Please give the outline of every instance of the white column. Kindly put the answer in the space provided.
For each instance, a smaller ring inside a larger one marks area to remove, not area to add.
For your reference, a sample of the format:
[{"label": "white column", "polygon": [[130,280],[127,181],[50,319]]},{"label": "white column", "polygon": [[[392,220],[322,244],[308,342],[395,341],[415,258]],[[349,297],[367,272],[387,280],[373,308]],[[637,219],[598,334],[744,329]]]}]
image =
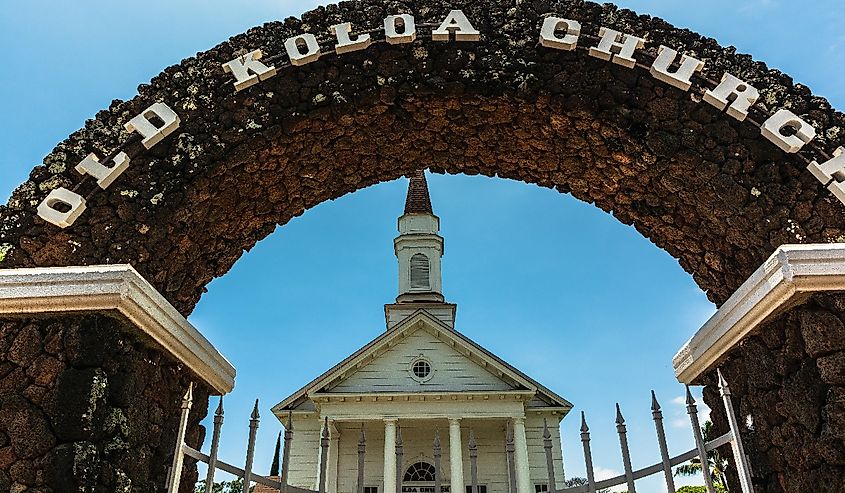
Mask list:
[{"label": "white column", "polygon": [[450,458],[450,493],[465,493],[465,486],[463,472],[463,450],[461,440],[460,418],[449,418],[449,436]]},{"label": "white column", "polygon": [[396,493],[396,468],[397,470],[395,444],[396,446],[396,434],[397,418],[388,418],[384,420],[385,428],[384,453],[383,493]]},{"label": "white column", "polygon": [[330,420],[329,425],[330,438],[328,456],[329,454],[327,472],[327,492],[332,493],[336,493],[337,489],[338,469],[339,444],[340,434],[336,422]]},{"label": "white column", "polygon": [[524,417],[517,417],[513,419],[515,454],[515,463],[516,475],[517,493],[531,493],[530,468],[529,469],[528,448],[525,427],[525,421]]}]

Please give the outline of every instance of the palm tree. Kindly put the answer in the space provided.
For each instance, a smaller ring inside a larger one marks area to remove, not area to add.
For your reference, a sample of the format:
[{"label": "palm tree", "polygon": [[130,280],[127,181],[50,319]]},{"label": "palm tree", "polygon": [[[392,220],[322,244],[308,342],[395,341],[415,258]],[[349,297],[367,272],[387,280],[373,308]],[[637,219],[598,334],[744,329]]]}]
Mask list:
[{"label": "palm tree", "polygon": [[[717,491],[728,493],[729,490],[726,479],[726,471],[729,466],[729,460],[721,455],[716,448],[707,452],[707,462],[713,484]],[[702,465],[699,457],[694,457],[689,463],[676,467],[674,476],[694,476],[702,474]],[[701,427],[702,436],[704,441],[708,442],[714,439],[714,434],[712,422],[708,419]]]}]

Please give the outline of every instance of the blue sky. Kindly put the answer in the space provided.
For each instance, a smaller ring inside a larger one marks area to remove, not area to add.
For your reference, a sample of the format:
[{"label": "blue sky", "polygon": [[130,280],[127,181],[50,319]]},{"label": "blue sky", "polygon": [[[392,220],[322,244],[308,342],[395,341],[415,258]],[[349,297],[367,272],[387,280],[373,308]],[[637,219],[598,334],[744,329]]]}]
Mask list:
[{"label": "blue sky", "polygon": [[[675,402],[683,390],[672,377],[671,356],[715,309],[673,258],[600,210],[553,191],[514,182],[476,177],[430,175],[432,198],[446,242],[443,285],[448,300],[458,303],[458,329],[573,402],[577,411],[586,410],[593,431],[595,464],[609,473],[622,470],[613,420],[613,404],[620,401],[627,419],[636,468],[658,459],[649,407],[649,390],[655,388],[664,404],[672,449],[676,454],[691,447],[684,407]],[[290,222],[243,257],[226,277],[214,281],[190,319],[238,367],[237,389],[228,399],[222,456],[235,464],[242,463],[250,400],[260,397],[262,417],[255,471],[267,473],[278,424],[268,411],[272,405],[383,331],[383,304],[395,298],[396,266],[391,243],[404,198],[405,181],[381,184],[319,206]],[[163,68],[261,22],[301,14],[317,2],[189,0],[178,2],[155,0],[132,4],[102,0],[3,2],[7,4],[0,22],[0,44],[15,55],[0,66],[0,107],[5,115],[0,140],[0,195],[4,200],[51,148],[115,98],[127,99]],[[714,0],[700,6],[674,0],[628,1],[616,3],[707,35],[783,70],[841,108],[845,106],[843,10],[839,1],[790,2],[775,0]],[[573,413],[562,425],[567,474],[583,475],[577,418]],[[655,480],[641,484],[641,491],[663,491]]]}]

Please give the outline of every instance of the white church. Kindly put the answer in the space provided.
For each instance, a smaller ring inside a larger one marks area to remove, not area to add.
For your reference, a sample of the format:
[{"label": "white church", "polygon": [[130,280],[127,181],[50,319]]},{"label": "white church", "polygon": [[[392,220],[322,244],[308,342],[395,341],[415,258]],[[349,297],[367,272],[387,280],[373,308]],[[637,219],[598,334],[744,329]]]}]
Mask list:
[{"label": "white church", "polygon": [[[540,493],[550,490],[544,442],[544,420],[551,434],[552,454],[556,489],[562,489],[564,477],[559,425],[573,405],[465,336],[455,328],[456,305],[443,300],[440,267],[445,243],[439,233],[439,218],[434,215],[423,170],[411,175],[404,213],[398,220],[399,236],[393,241],[399,266],[399,292],[395,303],[385,305],[385,332],[275,406],[273,412],[287,428],[291,419],[295,430],[290,446],[288,484],[317,491],[320,474],[323,428],[327,427],[325,490],[330,493],[357,493],[359,444],[363,428],[366,444],[363,466],[363,493],[422,493],[435,491],[435,463],[440,462],[441,492],[469,493],[471,481],[470,440],[477,453],[477,493]],[[435,436],[442,445],[442,459],[433,455]],[[397,460],[397,441],[404,453]],[[508,442],[513,452],[506,452]]]}]

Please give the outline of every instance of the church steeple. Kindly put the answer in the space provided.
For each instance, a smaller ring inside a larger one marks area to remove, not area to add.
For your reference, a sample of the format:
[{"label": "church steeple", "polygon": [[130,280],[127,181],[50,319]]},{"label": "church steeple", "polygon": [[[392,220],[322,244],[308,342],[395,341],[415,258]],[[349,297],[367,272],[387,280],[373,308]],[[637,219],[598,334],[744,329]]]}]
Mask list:
[{"label": "church steeple", "polygon": [[409,185],[405,205],[404,214],[433,214],[431,202],[425,174],[423,170],[419,170],[410,175]]},{"label": "church steeple", "polygon": [[424,171],[420,170],[408,175],[409,183],[404,212],[398,220],[399,235],[394,240],[394,249],[398,262],[398,295],[395,303],[385,305],[385,315],[388,331],[419,310],[423,310],[450,328],[454,328],[456,305],[445,302],[442,292],[441,273],[441,260],[444,250],[443,238],[439,234],[439,219],[433,212],[428,188]]},{"label": "church steeple", "polygon": [[413,173],[410,178],[404,213],[398,221],[399,236],[394,239],[394,248],[399,264],[399,291],[396,303],[421,302],[443,302],[441,279],[441,258],[443,254],[443,239],[439,235],[439,218],[433,214],[429,193],[424,171],[420,170]]}]

